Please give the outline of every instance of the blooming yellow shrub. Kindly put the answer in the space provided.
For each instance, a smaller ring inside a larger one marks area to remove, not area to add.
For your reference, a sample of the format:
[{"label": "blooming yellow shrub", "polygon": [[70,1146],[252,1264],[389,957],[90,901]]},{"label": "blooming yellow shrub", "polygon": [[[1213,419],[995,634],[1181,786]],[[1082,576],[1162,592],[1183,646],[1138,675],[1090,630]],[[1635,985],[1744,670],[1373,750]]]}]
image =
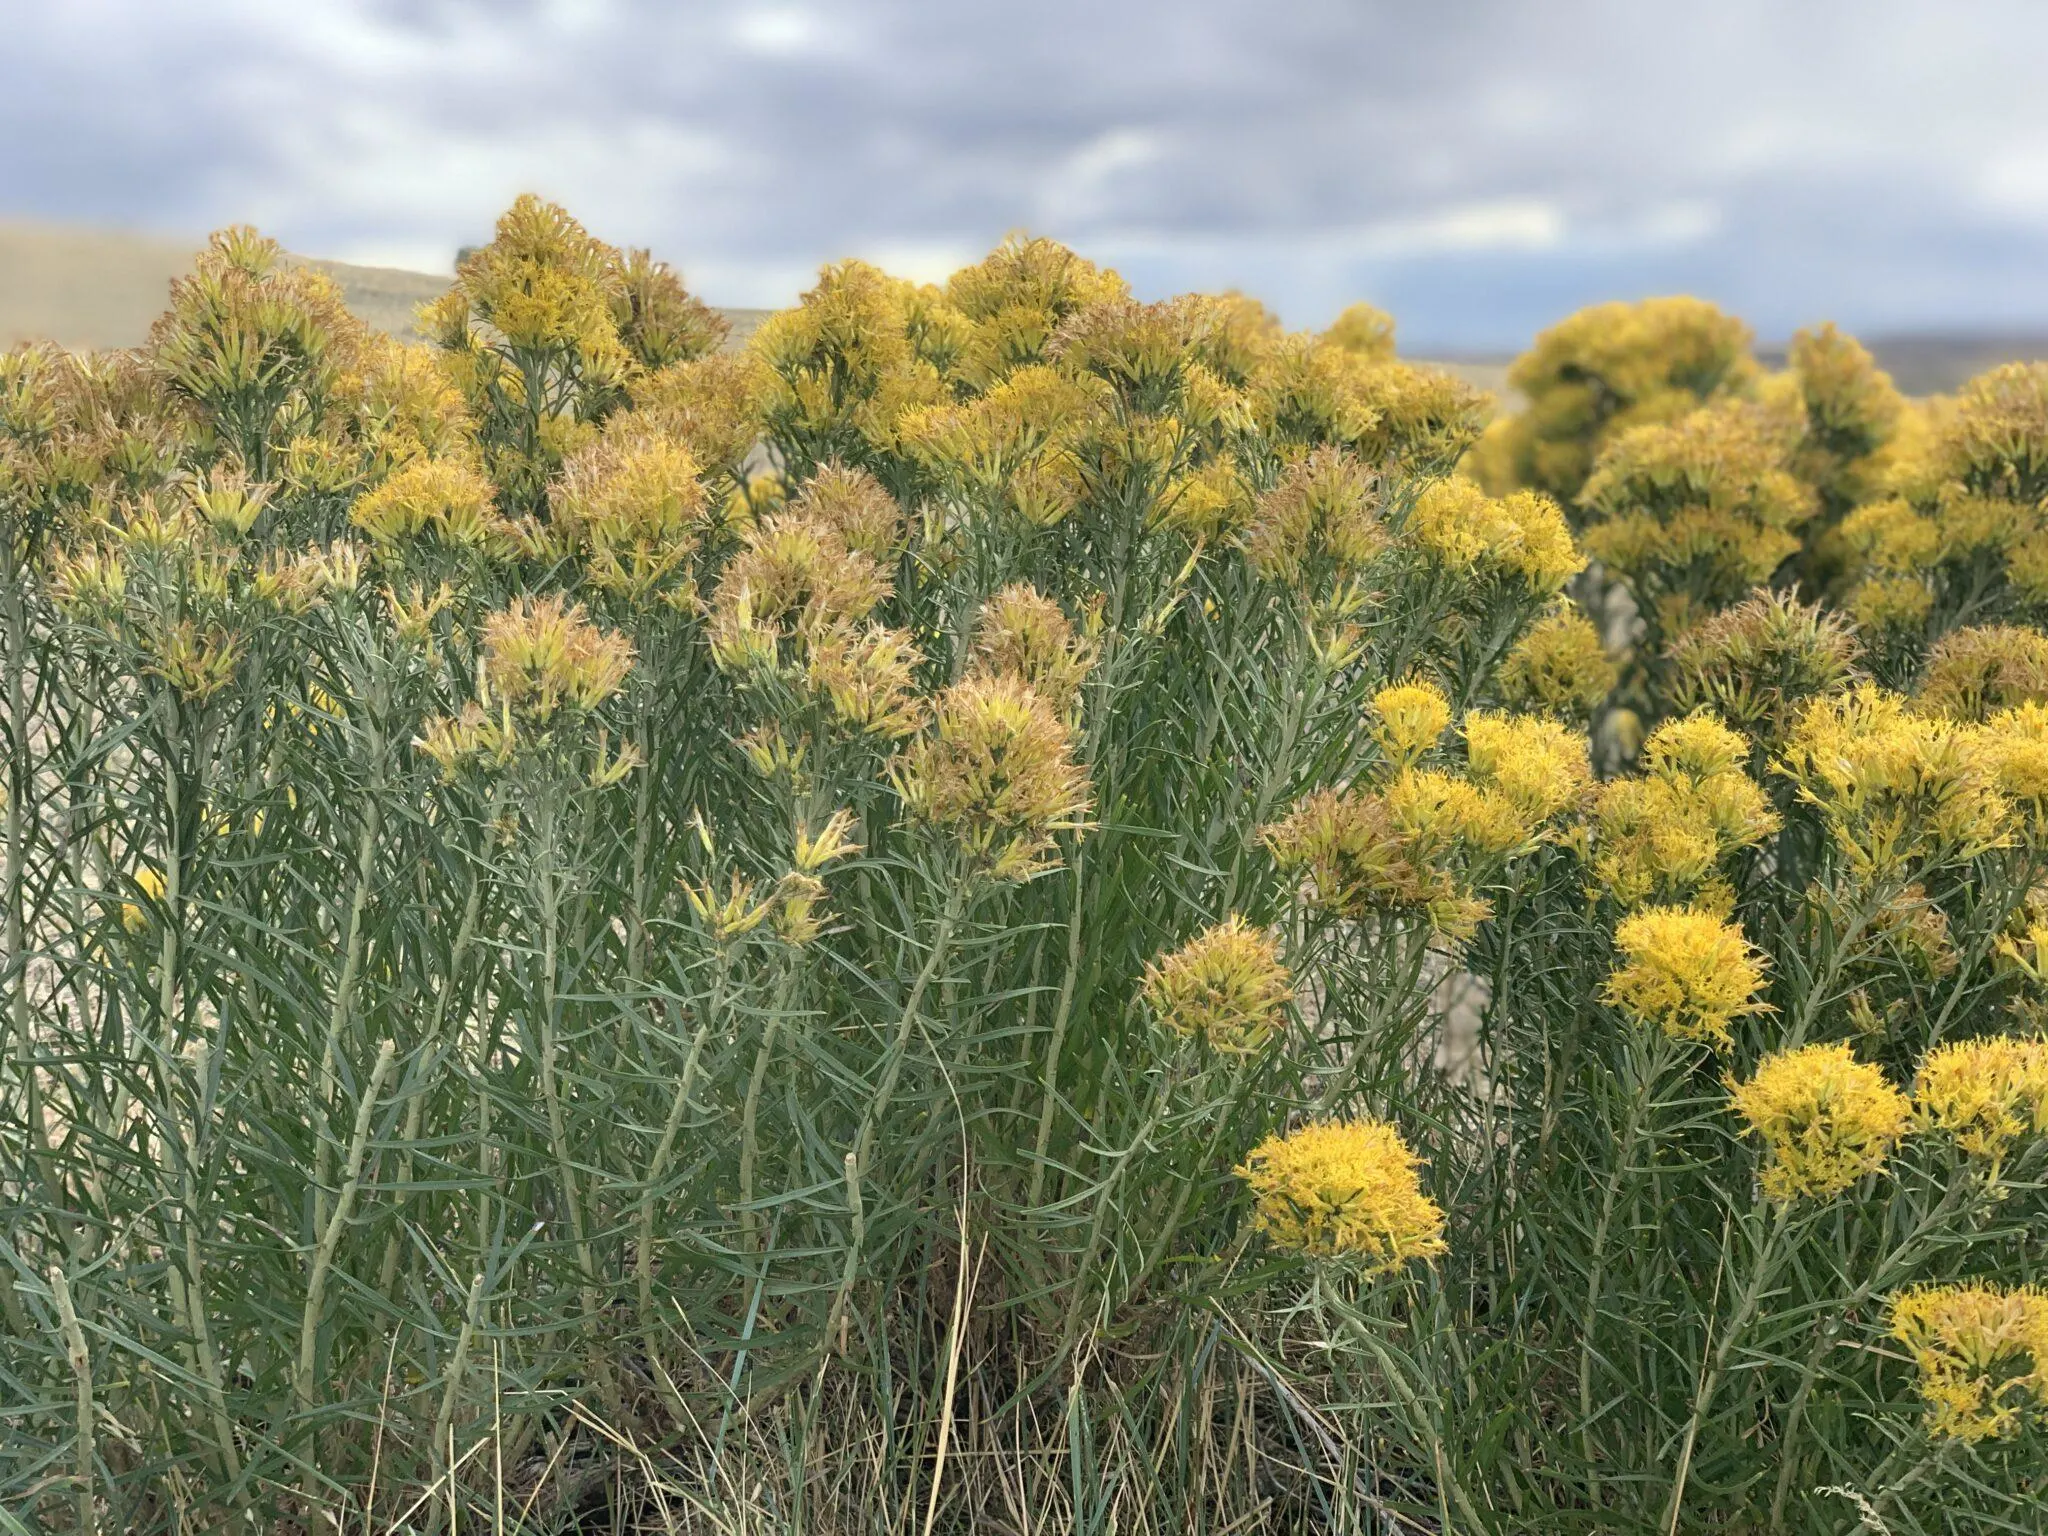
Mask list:
[{"label": "blooming yellow shrub", "polygon": [[2035,1287],[2006,1288],[1982,1282],[1917,1288],[1894,1297],[1890,1307],[1891,1334],[1906,1350],[1919,1374],[1919,1391],[1929,1406],[1928,1427],[1933,1434],[1974,1443],[2013,1432],[2024,1418],[2048,1408],[2048,1294]]},{"label": "blooming yellow shrub", "polygon": [[1156,1018],[1173,1031],[1204,1041],[1221,1052],[1240,1053],[1258,1050],[1281,1024],[1282,1008],[1292,994],[1292,980],[1279,958],[1279,943],[1272,933],[1253,928],[1234,914],[1226,923],[1212,927],[1180,949],[1149,964],[1143,990]]},{"label": "blooming yellow shrub", "polygon": [[1056,865],[1053,833],[1079,826],[1088,808],[1088,775],[1074,762],[1071,732],[1052,707],[1020,680],[1005,676],[971,677],[943,692],[934,703],[932,724],[910,743],[890,771],[909,819],[938,829],[954,841],[975,869],[997,880],[1021,880]]},{"label": "blooming yellow shrub", "polygon": [[1461,575],[1499,574],[1520,582],[1533,594],[1554,595],[1585,564],[1561,511],[1552,499],[1535,492],[1515,491],[1502,498],[1489,497],[1471,482],[1456,479],[1433,483],[1419,495],[1409,513],[1405,528],[1425,554],[1449,571]]},{"label": "blooming yellow shrub", "polygon": [[1914,1088],[1914,1108],[1918,1124],[1949,1139],[1966,1155],[1999,1164],[2016,1143],[2030,1136],[2048,1135],[2048,1040],[1993,1035],[1975,1040],[1946,1042],[1936,1047],[1921,1060]]},{"label": "blooming yellow shrub", "polygon": [[1911,711],[1901,697],[1865,684],[1840,696],[1817,698],[1799,717],[1780,766],[1805,802],[1816,809],[1856,868],[1866,873],[1892,872],[1911,862],[1941,863],[1967,859],[2006,843],[2011,831],[2011,804],[1999,787],[1996,766],[1978,734]]},{"label": "blooming yellow shrub", "polygon": [[1644,742],[1642,776],[1611,780],[1599,790],[1595,805],[1592,870],[1596,882],[1624,905],[1703,896],[1717,886],[1727,856],[1760,843],[1780,825],[1764,791],[1740,766],[1749,753],[1745,739],[1703,712],[1662,725]]},{"label": "blooming yellow shrub", "polygon": [[1767,1055],[1749,1080],[1731,1088],[1731,1105],[1763,1143],[1767,1158],[1761,1181],[1764,1193],[1774,1200],[1829,1199],[1882,1167],[1910,1117],[1909,1101],[1889,1082],[1880,1068],[1856,1060],[1846,1044],[1817,1044]]},{"label": "blooming yellow shrub", "polygon": [[1471,777],[1475,784],[1498,793],[1516,809],[1527,829],[1539,828],[1580,807],[1591,791],[1593,781],[1585,735],[1548,718],[1475,711],[1467,715],[1462,725]]},{"label": "blooming yellow shrub", "polygon": [[2048,705],[2048,635],[2007,624],[1960,629],[1942,638],[1930,652],[1916,694],[1917,707],[1956,722],[1982,722],[1992,714],[2024,704]]},{"label": "blooming yellow shrub", "polygon": [[1673,420],[1707,400],[1744,390],[1756,376],[1747,326],[1698,298],[1668,297],[1633,304],[1609,303],[1582,310],[1540,334],[1533,348],[1514,363],[1507,382],[1530,401],[1530,409],[1494,424],[1472,456],[1480,479],[1497,494],[1528,485],[1568,503],[1575,501],[1600,452],[1615,435],[1635,426]]},{"label": "blooming yellow shrub", "polygon": [[1542,618],[1528,630],[1504,658],[1497,679],[1508,702],[1518,708],[1547,711],[1565,719],[1583,721],[1612,693],[1619,678],[1619,667],[1607,651],[1594,624],[1576,610],[1565,607]]},{"label": "blooming yellow shrub", "polygon": [[1603,989],[1604,1000],[1635,1018],[1674,1037],[1726,1049],[1732,1044],[1731,1028],[1735,1020],[1764,1010],[1756,996],[1763,983],[1762,965],[1739,927],[1708,912],[1682,907],[1647,907],[1625,918],[1615,932],[1615,944],[1624,961],[1611,972]]},{"label": "blooming yellow shrub", "polygon": [[1837,614],[1781,593],[1762,591],[1677,636],[1668,651],[1670,697],[1680,709],[1708,709],[1767,746],[1781,743],[1801,709],[1813,698],[1840,692],[1855,678],[1862,648],[1851,626]]},{"label": "blooming yellow shrub", "polygon": [[1253,1192],[1255,1226],[1278,1245],[1318,1257],[1347,1257],[1360,1261],[1368,1274],[1386,1274],[1414,1260],[1432,1258],[1445,1252],[1443,1211],[1420,1188],[1417,1159],[1394,1127],[1376,1121],[1312,1124],[1258,1144],[1238,1172]]},{"label": "blooming yellow shrub", "polygon": [[1703,618],[1738,601],[1773,574],[1801,546],[1797,531],[1815,513],[1814,495],[1787,468],[1768,416],[1753,408],[1725,403],[1691,413],[1672,423],[1635,427],[1611,441],[1578,496],[1586,551],[1629,584],[1657,642],[1679,635]]},{"label": "blooming yellow shrub", "polygon": [[1372,698],[1372,709],[1377,718],[1372,733],[1387,761],[1397,767],[1407,766],[1436,748],[1451,719],[1451,706],[1440,688],[1426,680],[1415,680],[1380,689]]}]

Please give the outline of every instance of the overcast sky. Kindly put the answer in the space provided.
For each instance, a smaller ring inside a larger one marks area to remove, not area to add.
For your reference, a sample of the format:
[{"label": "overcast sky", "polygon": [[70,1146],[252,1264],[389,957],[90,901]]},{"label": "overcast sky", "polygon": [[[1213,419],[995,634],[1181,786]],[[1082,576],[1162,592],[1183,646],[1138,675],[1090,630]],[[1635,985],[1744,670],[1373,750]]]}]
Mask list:
[{"label": "overcast sky", "polygon": [[1122,270],[1146,295],[1243,286],[1305,326],[1362,297],[1395,311],[1406,350],[1514,348],[1563,312],[1601,298],[1693,290],[1739,310],[1768,338],[1823,317],[1869,333],[1938,327],[2048,328],[2048,5],[2034,0],[1409,0],[774,0],[0,0],[0,214],[134,227],[183,236],[246,220],[306,253],[441,271],[521,189],[559,198],[606,240],[651,246],[714,303],[786,304],[823,260],[858,253],[915,278],[939,278],[1016,227],[1055,236]]}]

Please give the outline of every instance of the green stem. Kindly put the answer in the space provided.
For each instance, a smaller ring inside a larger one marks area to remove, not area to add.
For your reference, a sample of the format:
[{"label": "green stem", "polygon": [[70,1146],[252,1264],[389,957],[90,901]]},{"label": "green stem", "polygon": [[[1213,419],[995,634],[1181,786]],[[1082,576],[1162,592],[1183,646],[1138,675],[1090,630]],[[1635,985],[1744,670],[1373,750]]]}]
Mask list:
[{"label": "green stem", "polygon": [[[421,1045],[422,1077],[408,1101],[401,1137],[403,1149],[397,1176],[392,1185],[393,1217],[401,1216],[414,1170],[415,1149],[438,1062],[438,1044],[450,996],[462,979],[468,951],[478,925],[481,906],[481,879],[472,868],[463,914],[444,976],[436,992]],[[377,1290],[389,1301],[393,1296],[401,1252],[400,1233],[395,1228],[387,1237]]]},{"label": "green stem", "polygon": [[1734,1351],[1754,1317],[1764,1291],[1773,1279],[1790,1210],[1789,1202],[1774,1203],[1767,1228],[1735,1310],[1699,1382],[1685,1430],[1665,1524],[1666,1536],[1675,1536],[1698,1434]]},{"label": "green stem", "polygon": [[874,1139],[891,1104],[907,1056],[910,1037],[918,1018],[926,992],[945,960],[953,931],[964,911],[967,895],[967,883],[956,879],[934,934],[932,947],[908,994],[886,1057],[882,1078],[862,1117],[855,1146],[856,1165],[864,1172],[870,1167]]},{"label": "green stem", "polygon": [[99,1527],[96,1503],[94,1393],[91,1359],[62,1264],[54,1263],[49,1267],[48,1276],[68,1363],[74,1379],[75,1439],[75,1476],[78,1483],[76,1529],[81,1532],[98,1533]]},{"label": "green stem", "polygon": [[752,1207],[755,1193],[755,1169],[758,1153],[758,1108],[781,1023],[781,1012],[780,1007],[766,1020],[755,1056],[743,1105],[739,1170],[739,1209],[743,1250],[751,1254],[756,1251],[757,1217]]},{"label": "green stem", "polygon": [[1615,1167],[1605,1186],[1591,1246],[1587,1298],[1581,1321],[1581,1346],[1578,1376],[1580,1416],[1580,1446],[1591,1500],[1598,1506],[1599,1478],[1593,1444],[1593,1367],[1596,1329],[1606,1273],[1607,1243],[1619,1194],[1658,1079],[1669,1064],[1672,1053],[1671,1041],[1659,1032],[1646,1059],[1636,1056],[1639,1078],[1627,1112],[1617,1150]]},{"label": "green stem", "polygon": [[643,1338],[651,1335],[653,1306],[654,1212],[657,1195],[690,1103],[701,1056],[715,1023],[722,1013],[730,959],[722,954],[709,1000],[697,1027],[673,1096],[660,1139],[650,1160],[646,1183],[639,1203],[636,1254],[638,1308]]},{"label": "green stem", "polygon": [[314,1404],[313,1383],[319,1325],[323,1314],[324,1295],[336,1251],[358,1192],[378,1096],[395,1060],[395,1045],[387,1040],[381,1047],[357,1108],[339,1190],[309,1267],[307,1294],[301,1317],[298,1352],[294,1377],[294,1397],[301,1411],[310,1411]]},{"label": "green stem", "polygon": [[1070,1022],[1082,951],[1083,883],[1082,855],[1076,850],[1071,865],[1072,896],[1067,931],[1067,953],[1057,1002],[1040,1077],[1041,1104],[1033,1148],[1032,1169],[1026,1208],[1037,1210],[1043,1193],[1047,1158],[1057,1105],[1058,1071]]},{"label": "green stem", "polygon": [[[332,1116],[341,1088],[337,1070],[342,1038],[351,1013],[354,991],[362,963],[365,926],[377,841],[381,828],[381,798],[373,791],[358,830],[355,864],[355,881],[346,925],[343,963],[330,1005],[318,1078],[321,1107],[325,1115]],[[314,1227],[317,1232],[326,1218],[326,1190],[331,1181],[334,1143],[324,1124],[317,1138],[314,1199]]]}]

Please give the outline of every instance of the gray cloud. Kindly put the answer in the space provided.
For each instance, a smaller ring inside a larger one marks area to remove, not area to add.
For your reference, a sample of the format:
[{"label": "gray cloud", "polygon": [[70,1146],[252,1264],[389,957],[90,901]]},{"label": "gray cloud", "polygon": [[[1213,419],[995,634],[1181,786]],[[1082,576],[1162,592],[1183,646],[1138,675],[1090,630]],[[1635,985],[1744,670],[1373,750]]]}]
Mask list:
[{"label": "gray cloud", "polygon": [[1030,8],[941,0],[673,4],[652,0],[303,0],[288,8],[255,0],[74,0],[18,12],[0,68],[0,195],[9,213],[134,224],[181,234],[246,219],[315,254],[441,267],[520,189],[559,197],[607,239],[653,245],[714,301],[784,303],[823,259],[860,253],[921,277],[936,276],[1021,225],[1119,265],[1143,291],[1242,285],[1306,324],[1361,296],[1393,307],[1413,347],[1514,345],[1563,311],[1598,298],[1690,288],[1733,306],[1769,335],[1824,316],[1870,331],[1942,324],[2048,325],[2048,103],[2031,78],[2048,42],[2048,12],[2024,0],[1659,3],[1655,0],[1445,0],[1434,7],[1346,0],[1041,0]]}]

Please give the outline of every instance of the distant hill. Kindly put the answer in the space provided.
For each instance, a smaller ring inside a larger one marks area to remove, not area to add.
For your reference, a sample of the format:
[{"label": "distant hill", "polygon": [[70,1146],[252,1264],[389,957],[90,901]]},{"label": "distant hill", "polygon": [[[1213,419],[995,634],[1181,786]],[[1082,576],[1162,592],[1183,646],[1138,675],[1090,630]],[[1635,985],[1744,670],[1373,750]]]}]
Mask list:
[{"label": "distant hill", "polygon": [[[145,340],[150,326],[166,306],[170,282],[191,270],[195,246],[159,237],[20,222],[0,222],[0,348],[45,339],[76,350],[137,346]],[[330,274],[340,283],[347,303],[367,324],[397,336],[414,337],[413,316],[418,305],[442,294],[453,276],[294,257]],[[754,309],[725,309],[734,344],[745,339],[768,312]]]}]

